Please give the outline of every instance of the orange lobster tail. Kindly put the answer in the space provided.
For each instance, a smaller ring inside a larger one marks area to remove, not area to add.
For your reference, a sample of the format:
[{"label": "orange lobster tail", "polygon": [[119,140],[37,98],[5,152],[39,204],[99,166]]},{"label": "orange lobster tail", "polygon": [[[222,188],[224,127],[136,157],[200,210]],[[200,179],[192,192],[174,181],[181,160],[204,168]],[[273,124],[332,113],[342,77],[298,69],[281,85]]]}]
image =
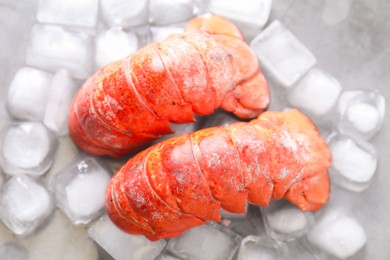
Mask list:
[{"label": "orange lobster tail", "polygon": [[105,154],[117,157],[138,149],[146,143],[172,132],[170,123],[185,123],[194,121],[194,115],[210,115],[216,108],[221,107],[243,118],[255,117],[267,108],[269,101],[268,86],[260,71],[258,62],[254,53],[243,40],[242,35],[235,25],[223,18],[216,16],[194,18],[189,23],[184,33],[171,36],[161,43],[151,43],[130,56],[105,66],[88,79],[75,97],[69,113],[69,128],[71,136],[78,146],[90,153],[101,155]]},{"label": "orange lobster tail", "polygon": [[208,128],[161,142],[143,151],[128,161],[113,177],[107,189],[106,200],[106,209],[111,220],[123,230],[132,234],[142,234],[152,240],[174,237],[193,227],[204,224],[207,220],[220,221],[220,208],[235,213],[245,213],[247,200],[254,205],[267,206],[271,199],[285,198],[303,210],[315,210],[320,208],[327,202],[329,194],[329,180],[327,171],[331,159],[327,144],[311,121],[302,113],[295,109],[282,112],[265,112],[256,119],[248,123],[242,122],[225,127]]}]

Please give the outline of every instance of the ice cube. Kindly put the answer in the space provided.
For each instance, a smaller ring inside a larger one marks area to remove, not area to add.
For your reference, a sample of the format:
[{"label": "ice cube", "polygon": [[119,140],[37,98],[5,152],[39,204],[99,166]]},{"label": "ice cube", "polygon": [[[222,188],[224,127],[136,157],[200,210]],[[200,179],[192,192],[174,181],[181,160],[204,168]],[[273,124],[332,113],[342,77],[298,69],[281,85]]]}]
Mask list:
[{"label": "ice cube", "polygon": [[227,126],[240,121],[235,117],[232,114],[225,111],[219,110],[218,110],[213,114],[207,117],[203,117],[199,120],[201,120],[200,124],[201,128],[205,128],[217,126]]},{"label": "ice cube", "polygon": [[101,7],[102,17],[105,23],[110,26],[121,26],[125,27],[130,26],[134,26],[146,24],[148,22],[149,14],[149,0],[101,0]]},{"label": "ice cube", "polygon": [[37,20],[42,23],[58,24],[68,26],[74,26],[87,27],[92,28],[96,26],[98,11],[98,0],[39,0],[38,5],[37,16]]},{"label": "ice cube", "polygon": [[364,91],[355,90],[351,91],[346,91],[341,94],[338,106],[338,111],[340,116],[338,126],[339,131],[345,134],[356,136],[366,139],[369,139],[375,135],[381,128],[385,112],[385,98],[377,91]]},{"label": "ice cube", "polygon": [[105,191],[107,185],[110,179],[109,171],[95,158],[89,156],[81,155],[63,169],[54,177],[53,184],[55,192],[57,204],[66,214],[74,224],[84,224],[88,223],[95,218],[102,212],[104,207]]},{"label": "ice cube", "polygon": [[67,121],[69,109],[71,103],[74,95],[78,88],[79,87],[77,83],[70,75],[66,70],[59,69],[52,79],[50,83],[50,89],[48,97],[44,117],[44,124],[51,130],[55,132],[59,135],[64,135],[68,132]]},{"label": "ice cube", "polygon": [[245,0],[241,1],[233,0],[211,0],[209,8],[211,12],[225,17],[245,27],[260,28],[264,26],[268,20],[270,13],[272,4],[272,0]]},{"label": "ice cube", "polygon": [[26,249],[20,245],[15,243],[8,243],[0,245],[0,259],[1,259],[8,260],[6,259],[13,260],[27,260],[28,258],[28,253]]},{"label": "ice cube", "polygon": [[289,87],[295,83],[299,79],[312,67],[316,64],[316,59],[310,51],[278,20],[275,20],[263,31],[251,41],[250,45],[258,56],[263,67],[270,71],[277,80],[285,87]]},{"label": "ice cube", "polygon": [[114,27],[102,32],[98,35],[96,40],[95,61],[97,67],[99,68],[113,61],[118,60],[125,57],[129,55],[138,49],[138,41],[137,36],[134,31],[130,30],[126,31],[119,27]]},{"label": "ice cube", "polygon": [[163,25],[176,23],[185,21],[191,18],[195,15],[196,9],[195,1],[191,0],[150,0],[150,23],[155,24]]},{"label": "ice cube", "polygon": [[312,216],[310,212],[304,212],[298,209],[294,206],[283,201],[274,201],[267,207],[261,208],[262,214],[266,229],[267,233],[272,237],[279,240],[284,241],[293,240],[303,235],[312,220]]},{"label": "ice cube", "polygon": [[332,181],[343,187],[356,192],[366,189],[369,185],[376,171],[377,165],[377,152],[375,147],[369,143],[363,140],[354,138],[354,139],[344,135],[337,134],[331,137],[329,145],[331,152],[333,161],[330,171]]},{"label": "ice cube", "polygon": [[157,260],[181,260],[181,259],[166,253],[162,253],[158,258],[155,259]]},{"label": "ice cube", "polygon": [[172,34],[181,33],[184,31],[184,24],[174,24],[176,25],[162,26],[152,26],[151,29],[152,37],[153,41],[161,42],[166,39],[166,38]]},{"label": "ice cube", "polygon": [[246,218],[248,210],[249,210],[249,205],[247,202],[246,213],[240,214],[232,213],[225,210],[221,208],[220,211],[222,220],[223,219],[241,219]]},{"label": "ice cube", "polygon": [[291,105],[301,109],[311,115],[319,117],[323,116],[327,113],[336,105],[337,101],[342,89],[338,81],[333,77],[329,75],[321,70],[317,69],[313,69],[306,74],[290,92],[288,96],[288,99]]},{"label": "ice cube", "polygon": [[251,235],[244,238],[241,243],[237,260],[257,260],[259,259],[264,260],[268,260],[279,259],[286,255],[287,251],[287,248],[285,244],[277,241],[263,238],[256,236]]},{"label": "ice cube", "polygon": [[205,259],[212,260],[224,259],[228,260],[232,259],[239,246],[241,238],[233,232],[216,223],[208,223],[205,225],[191,229],[180,236],[172,239],[168,242],[167,249],[173,254],[181,258],[197,260]]},{"label": "ice cube", "polygon": [[326,0],[325,3],[324,9],[322,11],[322,19],[326,24],[331,25],[335,25],[343,21],[348,17],[352,0],[345,0],[341,1],[337,0]]},{"label": "ice cube", "polygon": [[356,220],[347,214],[339,211],[330,210],[317,222],[314,225],[308,233],[307,238],[310,243],[316,247],[333,256],[343,259],[350,257],[357,253],[366,243],[367,239],[364,229]]},{"label": "ice cube", "polygon": [[59,26],[37,24],[32,28],[31,35],[31,41],[29,46],[26,51],[26,62],[28,65],[37,67],[54,73],[59,69],[66,69],[74,77],[82,79],[87,77],[91,74],[92,64],[92,40],[90,36],[83,32],[77,32],[65,29]]},{"label": "ice cube", "polygon": [[46,188],[35,180],[25,175],[19,175],[11,178],[5,185],[1,191],[0,196],[0,218],[8,228],[18,235],[25,235],[34,231],[38,226],[42,224],[53,211],[53,203],[50,194]]},{"label": "ice cube", "polygon": [[21,123],[13,123],[4,127],[1,133],[0,145],[1,151],[0,158],[0,162],[3,168],[4,172],[10,175],[26,174],[38,176],[43,174],[51,167],[57,142],[56,141],[48,130],[42,123],[36,122],[23,122]]},{"label": "ice cube", "polygon": [[166,241],[164,239],[153,242],[143,236],[126,234],[115,226],[105,214],[88,229],[89,236],[115,259],[122,260],[144,260],[155,259],[160,253],[166,245]]},{"label": "ice cube", "polygon": [[49,92],[52,75],[46,72],[34,68],[24,67],[17,71],[10,85],[8,92],[8,107],[11,114],[20,119],[25,119],[35,121],[42,121],[44,116],[47,99]]}]

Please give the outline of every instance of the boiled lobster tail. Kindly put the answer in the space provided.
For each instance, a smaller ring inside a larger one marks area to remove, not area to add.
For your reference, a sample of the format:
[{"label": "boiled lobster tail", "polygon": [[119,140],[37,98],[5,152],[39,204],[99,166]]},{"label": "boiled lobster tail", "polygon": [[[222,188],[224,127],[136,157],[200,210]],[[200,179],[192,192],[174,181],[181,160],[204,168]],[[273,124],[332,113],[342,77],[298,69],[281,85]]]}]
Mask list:
[{"label": "boiled lobster tail", "polygon": [[303,210],[315,210],[320,208],[327,202],[329,193],[329,180],[327,170],[330,165],[330,154],[326,143],[310,120],[298,110],[289,110],[284,112],[266,112],[248,123],[241,122],[225,127],[209,128],[163,141],[143,151],[132,158],[115,174],[108,186],[106,196],[106,210],[112,221],[125,232],[143,235],[152,240],[174,237],[193,227],[203,224],[207,221],[220,221],[220,208],[235,213],[245,213],[247,201],[258,206],[267,206],[271,200],[285,198]]},{"label": "boiled lobster tail", "polygon": [[151,43],[130,56],[105,66],[87,80],[75,97],[69,113],[69,131],[75,142],[83,149],[93,154],[105,154],[118,157],[137,149],[146,143],[156,139],[165,134],[173,133],[169,123],[186,123],[195,121],[194,115],[209,115],[219,106],[243,118],[255,117],[267,108],[269,101],[268,85],[260,71],[256,56],[243,40],[242,36],[236,26],[221,17],[212,16],[197,18],[190,22],[183,34],[174,34],[161,43]]}]

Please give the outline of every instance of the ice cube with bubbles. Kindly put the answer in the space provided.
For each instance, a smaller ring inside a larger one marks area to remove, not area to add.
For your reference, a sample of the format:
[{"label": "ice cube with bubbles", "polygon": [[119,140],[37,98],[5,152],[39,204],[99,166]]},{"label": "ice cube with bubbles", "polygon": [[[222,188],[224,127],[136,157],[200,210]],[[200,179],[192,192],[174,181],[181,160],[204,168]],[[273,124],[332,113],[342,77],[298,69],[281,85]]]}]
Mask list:
[{"label": "ice cube with bubbles", "polygon": [[281,242],[274,240],[268,238],[250,235],[244,238],[241,243],[237,260],[251,260],[264,259],[268,260],[275,259],[280,259],[287,255],[287,248],[285,244]]},{"label": "ice cube with bubbles", "polygon": [[53,211],[54,206],[53,201],[49,192],[41,183],[26,175],[19,175],[13,177],[5,184],[0,193],[0,217],[3,222],[11,231],[17,235],[26,235],[32,233],[39,226],[44,223],[46,219],[50,216]]},{"label": "ice cube with bubbles", "polygon": [[40,68],[54,73],[59,69],[66,69],[73,77],[81,79],[87,78],[92,73],[92,40],[91,36],[84,32],[80,32],[69,30],[59,26],[37,24],[32,27],[30,44],[26,50],[26,63],[31,66]]},{"label": "ice cube with bubbles", "polygon": [[101,0],[100,6],[101,8],[102,19],[107,25],[112,26],[121,26],[125,27],[142,25],[148,23],[149,13],[149,0]]},{"label": "ice cube with bubbles", "polygon": [[10,242],[11,243],[7,243],[0,245],[0,259],[4,259],[5,260],[9,259],[10,260],[27,260],[28,258],[28,253],[26,249],[22,246],[18,244]]},{"label": "ice cube with bubbles", "polygon": [[366,139],[369,139],[375,135],[381,128],[385,113],[385,98],[377,91],[352,90],[343,92],[339,99],[338,106],[339,118],[338,127],[339,131],[345,134],[356,136]]},{"label": "ice cube with bubbles", "polygon": [[[354,217],[340,209],[330,209],[324,214],[316,222],[311,228],[307,235],[307,240],[314,248],[323,252],[332,257],[332,258],[337,257],[340,259],[346,259],[354,255],[363,248],[367,241],[367,237],[365,231],[359,222]],[[316,254],[321,255],[321,252]]]},{"label": "ice cube with bubbles", "polygon": [[150,23],[155,24],[163,25],[177,23],[186,21],[194,16],[197,9],[196,6],[196,2],[193,0],[150,0]]},{"label": "ice cube with bubbles", "polygon": [[272,0],[246,0],[242,1],[232,0],[211,0],[209,7],[210,12],[220,15],[229,19],[243,27],[248,27],[254,29],[258,28],[262,28],[267,22],[271,11]]},{"label": "ice cube with bubbles", "polygon": [[42,23],[58,24],[66,26],[75,26],[92,28],[96,26],[98,14],[98,0],[39,0],[38,5],[37,16],[37,20]]},{"label": "ice cube with bubbles", "polygon": [[35,68],[27,67],[21,67],[16,73],[13,78],[8,90],[7,102],[10,113],[16,118],[37,121],[43,121],[45,110],[50,90],[51,82],[53,75],[44,71]]},{"label": "ice cube with bubbles", "polygon": [[278,20],[275,20],[251,41],[250,45],[257,55],[258,56],[263,67],[269,71],[283,86],[288,87],[292,86],[298,80],[311,68],[316,64],[316,59],[312,53]]},{"label": "ice cube with bubbles", "polygon": [[111,177],[108,169],[96,158],[82,154],[72,161],[72,162],[59,172],[58,172],[54,178],[51,186],[54,188],[57,205],[64,211],[73,224],[86,224],[97,217],[103,212],[105,196],[105,190]]},{"label": "ice cube with bubbles", "polygon": [[153,242],[143,236],[126,234],[113,224],[105,214],[95,222],[88,230],[89,236],[109,254],[115,259],[122,260],[144,260],[155,259],[160,253],[166,245],[166,241],[164,239]]},{"label": "ice cube with bubbles", "polygon": [[109,63],[127,56],[134,52],[138,49],[138,39],[136,33],[132,30],[125,30],[120,27],[113,27],[99,33],[96,38],[96,42],[95,59],[96,67],[100,68]]},{"label": "ice cube with bubbles", "polygon": [[0,133],[0,164],[7,175],[27,174],[34,176],[39,176],[45,173],[51,166],[54,158],[57,141],[53,136],[53,135],[41,122],[22,122],[18,123],[11,123],[3,127],[2,131]]},{"label": "ice cube with bubbles", "polygon": [[261,208],[262,216],[264,221],[267,234],[271,237],[278,240],[283,241],[287,241],[294,240],[302,236],[307,230],[313,219],[312,213],[308,212],[304,212],[300,210],[294,206],[284,201],[273,201],[270,206]]},{"label": "ice cube with bubbles", "polygon": [[224,259],[228,260],[232,259],[239,246],[241,239],[238,235],[226,228],[216,223],[209,223],[189,230],[180,236],[172,239],[168,243],[167,247],[168,251],[177,256],[184,259],[202,260],[204,259],[213,260]]},{"label": "ice cube with bubbles", "polygon": [[377,168],[377,163],[378,157],[376,149],[373,145],[361,139],[355,138],[340,134],[333,134],[329,139],[329,147],[331,151],[333,161],[330,170],[331,181],[349,190],[357,192],[361,191],[367,188],[371,182]]},{"label": "ice cube with bubbles", "polygon": [[288,98],[289,103],[293,106],[301,109],[310,115],[317,117],[322,117],[329,113],[332,108],[336,105],[337,101],[342,89],[338,81],[333,77],[321,70],[316,68],[311,70],[298,82],[296,86],[289,91]]},{"label": "ice cube with bubbles", "polygon": [[47,100],[43,122],[48,128],[59,135],[63,135],[67,134],[68,130],[67,122],[70,105],[75,94],[79,86],[76,80],[72,78],[66,70],[61,69],[56,72],[50,83],[50,89]]}]

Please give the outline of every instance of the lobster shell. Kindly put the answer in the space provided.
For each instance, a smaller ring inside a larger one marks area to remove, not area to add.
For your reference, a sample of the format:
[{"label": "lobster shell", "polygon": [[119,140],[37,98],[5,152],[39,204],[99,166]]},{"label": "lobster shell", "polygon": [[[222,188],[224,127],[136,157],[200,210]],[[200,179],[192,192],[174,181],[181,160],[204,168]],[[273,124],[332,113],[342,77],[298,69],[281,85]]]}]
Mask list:
[{"label": "lobster shell", "polygon": [[153,42],[130,56],[110,64],[102,68],[86,81],[75,97],[70,109],[68,125],[70,134],[78,146],[92,154],[120,157],[143,146],[147,143],[160,137],[173,132],[169,124],[195,122],[194,115],[208,115],[220,107],[242,118],[253,118],[265,110],[269,102],[269,93],[267,84],[259,68],[257,57],[245,42],[236,26],[227,20],[217,16],[197,17],[190,21],[184,33],[172,35],[160,43]]},{"label": "lobster shell", "polygon": [[106,196],[106,210],[110,218],[119,228],[131,234],[143,235],[152,240],[174,237],[193,227],[201,225],[208,221],[220,221],[220,208],[235,213],[245,213],[247,201],[258,206],[268,206],[270,200],[285,198],[303,210],[317,210],[327,202],[329,194],[329,179],[327,171],[331,160],[330,153],[325,141],[309,118],[296,109],[283,112],[266,112],[250,122],[239,122],[226,127],[213,127],[169,139],[152,146],[133,157],[115,174],[108,186]]}]

